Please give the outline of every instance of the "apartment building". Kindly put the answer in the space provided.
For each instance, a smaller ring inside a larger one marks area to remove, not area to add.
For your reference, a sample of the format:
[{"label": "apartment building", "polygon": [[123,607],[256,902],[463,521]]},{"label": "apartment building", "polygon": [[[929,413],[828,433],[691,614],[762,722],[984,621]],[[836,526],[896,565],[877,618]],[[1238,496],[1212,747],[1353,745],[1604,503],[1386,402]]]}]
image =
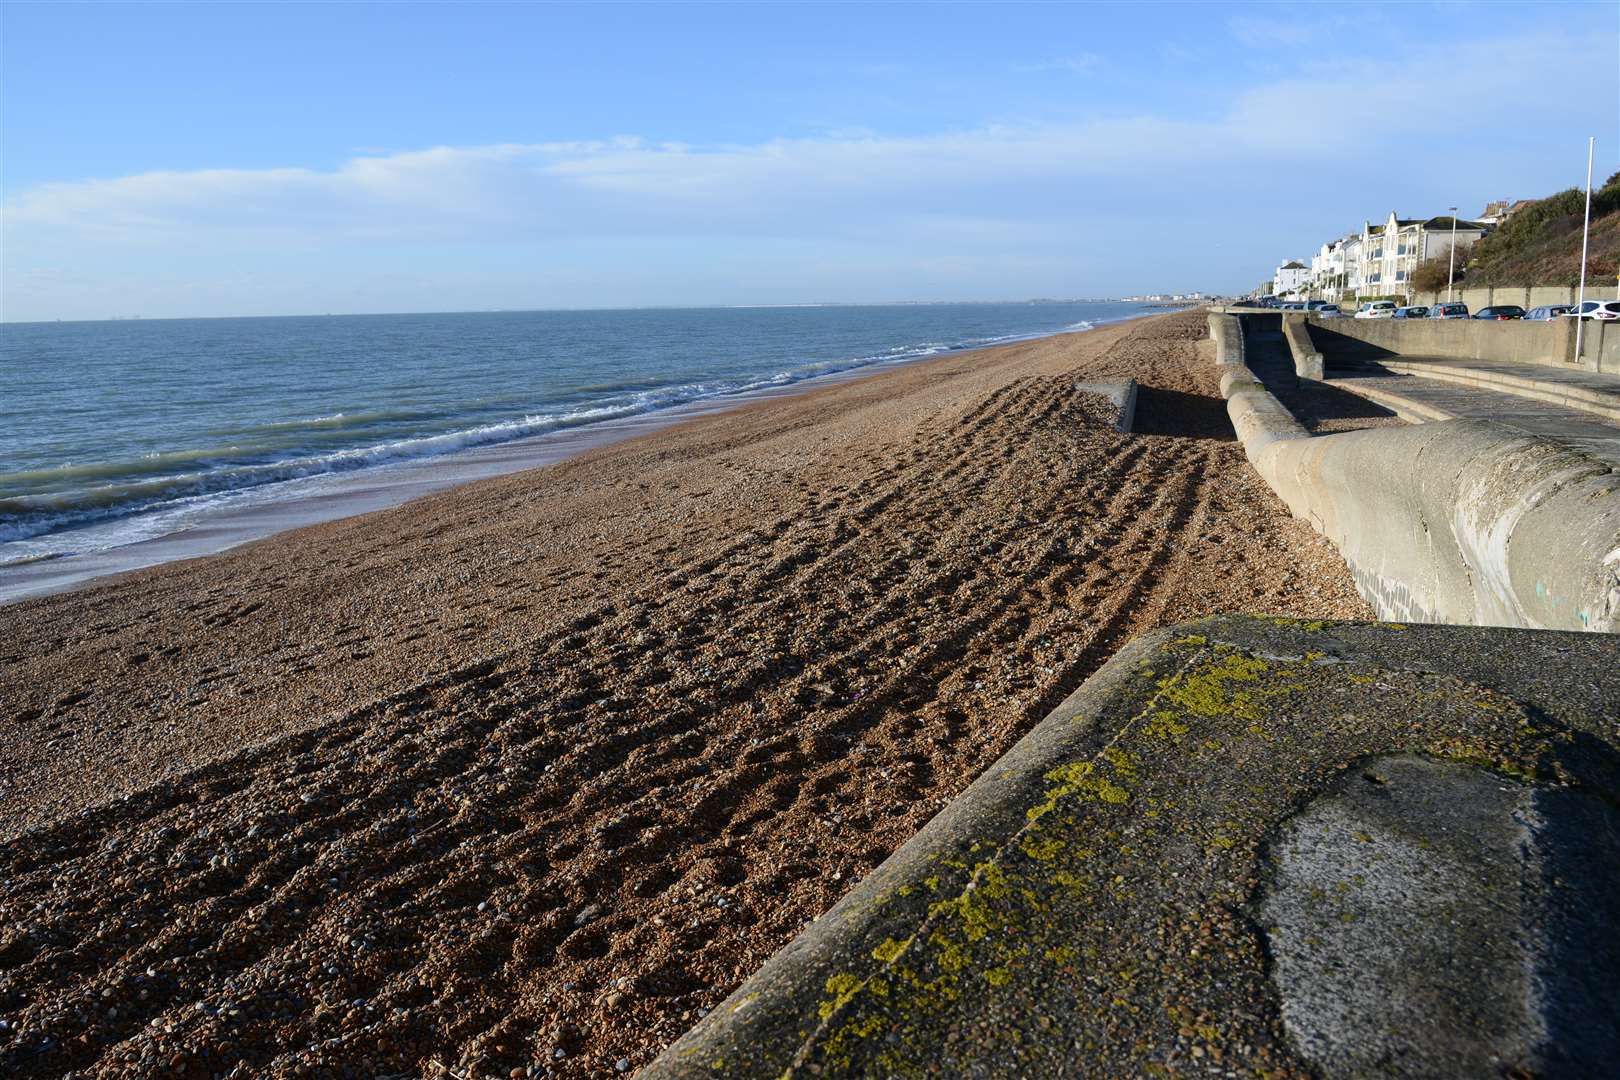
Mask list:
[{"label": "apartment building", "polygon": [[[1324,244],[1311,256],[1309,267],[1291,259],[1278,268],[1272,279],[1276,295],[1306,296],[1331,302],[1355,301],[1363,297],[1411,296],[1411,277],[1420,263],[1430,259],[1447,259],[1453,243],[1460,254],[1489,232],[1492,221],[1455,219],[1445,215],[1422,219],[1403,219],[1392,211],[1380,225],[1366,220],[1360,230]],[[1486,211],[1497,210],[1497,215],[1486,215],[1498,221],[1513,205],[1492,204]]]}]

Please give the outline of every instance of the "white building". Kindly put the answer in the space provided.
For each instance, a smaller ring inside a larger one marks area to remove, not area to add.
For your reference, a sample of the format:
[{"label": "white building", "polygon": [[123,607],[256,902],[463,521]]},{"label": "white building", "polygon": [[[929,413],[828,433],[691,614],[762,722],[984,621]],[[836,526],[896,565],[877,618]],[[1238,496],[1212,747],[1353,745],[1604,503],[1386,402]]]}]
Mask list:
[{"label": "white building", "polygon": [[1336,302],[1345,291],[1345,262],[1346,248],[1349,238],[1342,238],[1324,244],[1312,257],[1310,269],[1309,288],[1313,298]]},{"label": "white building", "polygon": [[1305,265],[1295,260],[1289,260],[1278,267],[1273,277],[1274,295],[1285,296],[1301,292],[1308,284],[1310,277],[1310,271]]},{"label": "white building", "polygon": [[1484,224],[1444,216],[1427,219],[1401,219],[1392,211],[1384,224],[1377,226],[1364,222],[1360,251],[1360,272],[1356,296],[1411,296],[1411,277],[1418,264],[1427,260],[1448,258],[1454,242],[1459,253],[1472,246],[1489,231]]}]

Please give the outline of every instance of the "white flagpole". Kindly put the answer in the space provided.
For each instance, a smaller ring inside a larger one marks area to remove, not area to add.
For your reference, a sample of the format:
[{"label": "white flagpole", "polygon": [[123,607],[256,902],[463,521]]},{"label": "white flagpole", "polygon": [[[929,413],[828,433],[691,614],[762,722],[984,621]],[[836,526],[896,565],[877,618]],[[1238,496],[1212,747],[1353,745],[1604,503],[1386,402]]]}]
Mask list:
[{"label": "white flagpole", "polygon": [[1453,295],[1455,262],[1455,242],[1457,221],[1456,216],[1458,207],[1453,206],[1448,209],[1451,215],[1451,230],[1448,269],[1448,288],[1447,301],[1450,302],[1454,299]]},{"label": "white flagpole", "polygon": [[1574,360],[1577,364],[1581,362],[1582,339],[1585,319],[1581,309],[1584,304],[1590,218],[1591,186],[1594,141],[1594,137],[1589,137],[1589,148],[1586,187],[1585,215],[1583,223],[1583,237],[1580,272],[1579,297],[1576,310],[1577,316],[1577,325]]}]

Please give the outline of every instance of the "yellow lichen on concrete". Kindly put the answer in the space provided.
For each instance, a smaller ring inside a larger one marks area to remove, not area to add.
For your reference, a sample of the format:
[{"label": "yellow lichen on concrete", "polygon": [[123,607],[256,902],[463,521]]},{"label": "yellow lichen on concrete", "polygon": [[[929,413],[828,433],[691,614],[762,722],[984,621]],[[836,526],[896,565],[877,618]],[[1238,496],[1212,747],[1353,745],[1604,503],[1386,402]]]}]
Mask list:
[{"label": "yellow lichen on concrete", "polygon": [[890,938],[872,950],[872,957],[884,963],[891,963],[898,958],[911,943],[913,938],[909,936],[903,939]]},{"label": "yellow lichen on concrete", "polygon": [[[1158,682],[1161,693],[1159,700],[1186,713],[1217,718],[1232,717],[1257,721],[1261,716],[1257,694],[1236,684],[1254,684],[1271,666],[1265,661],[1233,651]],[[1173,722],[1181,718],[1172,715],[1162,718],[1164,722]]]},{"label": "yellow lichen on concrete", "polygon": [[834,997],[819,1004],[818,1011],[822,1020],[828,1019],[834,1012],[845,1004],[859,991],[862,981],[861,977],[848,973],[839,973],[828,978],[825,984],[825,991]]},{"label": "yellow lichen on concrete", "polygon": [[1055,858],[1066,846],[1066,841],[1055,837],[1042,838],[1033,831],[1024,835],[1020,842],[1019,848],[1027,857],[1043,862],[1048,862]]}]

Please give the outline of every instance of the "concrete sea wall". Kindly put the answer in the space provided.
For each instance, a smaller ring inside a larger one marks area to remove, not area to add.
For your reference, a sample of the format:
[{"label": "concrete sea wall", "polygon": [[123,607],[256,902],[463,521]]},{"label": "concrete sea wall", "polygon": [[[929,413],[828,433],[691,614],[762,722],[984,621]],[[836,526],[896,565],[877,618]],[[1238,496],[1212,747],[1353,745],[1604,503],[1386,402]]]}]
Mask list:
[{"label": "concrete sea wall", "polygon": [[[1620,632],[1620,475],[1590,456],[1483,421],[1454,421],[1311,437],[1263,385],[1226,365],[1221,378],[1230,416],[1251,463],[1293,512],[1335,543],[1349,565],[1358,587],[1383,618],[1429,622]],[[1239,317],[1212,313],[1212,326]],[[1240,332],[1228,324],[1222,335]]]},{"label": "concrete sea wall", "polygon": [[1534,437],[1514,434],[1482,420],[1449,422],[1343,433],[1327,437],[1256,443],[1249,454],[1257,469],[1296,515],[1308,521],[1339,547],[1360,589],[1383,617],[1412,621],[1620,632],[1620,478],[1598,461]]},{"label": "concrete sea wall", "polygon": [[1314,350],[1328,353],[1361,345],[1390,354],[1580,367],[1600,372],[1620,374],[1620,323],[1587,320],[1583,328],[1580,355],[1576,356],[1575,320],[1528,321],[1351,319],[1321,319],[1315,316],[1291,315],[1286,319],[1306,324]]}]

